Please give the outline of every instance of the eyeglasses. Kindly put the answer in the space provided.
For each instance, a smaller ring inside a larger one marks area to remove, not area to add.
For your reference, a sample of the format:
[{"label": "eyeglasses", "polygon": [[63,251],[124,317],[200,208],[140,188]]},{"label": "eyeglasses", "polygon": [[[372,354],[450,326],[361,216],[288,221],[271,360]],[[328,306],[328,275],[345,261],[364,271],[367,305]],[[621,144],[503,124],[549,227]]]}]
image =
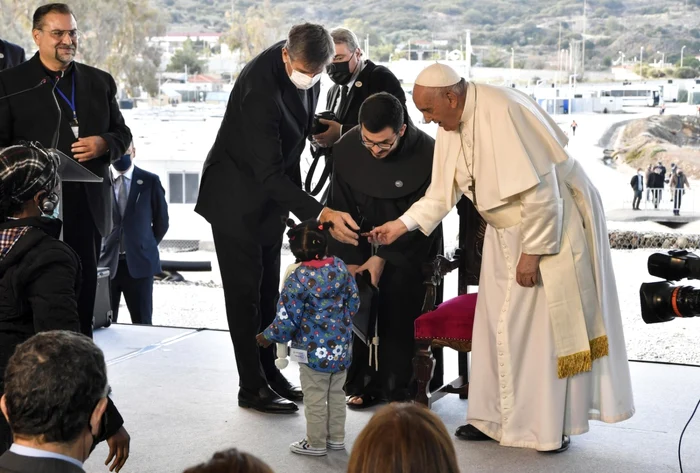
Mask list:
[{"label": "eyeglasses", "polygon": [[360,134],[360,139],[362,143],[366,148],[371,149],[376,146],[381,150],[388,150],[392,148],[399,138],[399,134],[396,134],[396,138],[390,144],[384,143],[378,143],[366,140],[362,134]]},{"label": "eyeglasses", "polygon": [[[54,30],[48,31],[52,38],[58,41],[62,40],[67,33],[71,40],[75,40],[80,38],[81,32],[76,29],[71,30]],[[43,32],[48,32],[43,30],[40,30]]]}]

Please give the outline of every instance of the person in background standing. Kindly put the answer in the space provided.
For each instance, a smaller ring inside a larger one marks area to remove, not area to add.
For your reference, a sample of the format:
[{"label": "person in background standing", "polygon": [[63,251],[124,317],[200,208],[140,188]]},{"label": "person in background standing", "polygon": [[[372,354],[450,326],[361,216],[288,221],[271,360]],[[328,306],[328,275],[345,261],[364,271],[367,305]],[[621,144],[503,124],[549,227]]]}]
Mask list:
[{"label": "person in background standing", "polygon": [[164,190],[158,176],[133,165],[135,150],[133,141],[126,154],[111,165],[111,176],[114,184],[113,215],[113,230],[103,241],[99,265],[110,269],[113,321],[117,322],[121,295],[123,292],[132,323],[152,325],[154,275],[161,272],[160,259],[158,247],[169,227],[168,209]]},{"label": "person in background standing", "polygon": [[575,136],[576,130],[578,125],[577,124],[575,120],[573,120],[570,126],[572,130],[572,136]]},{"label": "person in background standing", "polygon": [[642,168],[638,168],[636,175],[631,178],[630,184],[634,192],[633,205],[633,210],[640,210],[639,206],[643,192],[644,184],[644,173]]},{"label": "person in background standing", "polygon": [[20,46],[4,40],[0,39],[0,71],[11,68],[26,61],[25,53],[24,49]]},{"label": "person in background standing", "polygon": [[685,193],[685,187],[690,188],[690,186],[687,177],[681,169],[677,167],[676,172],[671,179],[671,188],[674,190],[673,195],[674,209],[673,211],[674,215],[678,216],[681,207],[682,197]]}]

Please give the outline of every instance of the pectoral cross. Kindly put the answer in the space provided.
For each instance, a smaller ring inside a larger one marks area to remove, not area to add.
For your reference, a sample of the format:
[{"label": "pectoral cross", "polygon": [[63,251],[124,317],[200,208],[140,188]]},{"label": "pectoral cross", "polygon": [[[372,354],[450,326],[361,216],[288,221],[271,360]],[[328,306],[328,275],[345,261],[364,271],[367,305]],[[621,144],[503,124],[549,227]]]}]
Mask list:
[{"label": "pectoral cross", "polygon": [[475,207],[477,206],[477,202],[476,195],[475,190],[476,192],[475,181],[476,180],[472,180],[472,181],[468,188],[472,195],[472,201]]}]

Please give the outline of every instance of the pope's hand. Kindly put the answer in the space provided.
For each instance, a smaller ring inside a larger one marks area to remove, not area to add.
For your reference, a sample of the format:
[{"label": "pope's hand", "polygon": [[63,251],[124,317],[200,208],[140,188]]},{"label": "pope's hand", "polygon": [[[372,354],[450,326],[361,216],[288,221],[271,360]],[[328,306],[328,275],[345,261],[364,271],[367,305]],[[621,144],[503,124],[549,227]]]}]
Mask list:
[{"label": "pope's hand", "polygon": [[399,219],[385,223],[367,233],[363,234],[363,236],[367,236],[370,242],[385,245],[391,244],[404,234],[408,232],[408,230],[404,223]]},{"label": "pope's hand", "polygon": [[516,269],[516,280],[518,284],[524,287],[532,287],[538,284],[539,278],[538,274],[540,257],[539,255],[531,255],[522,253]]}]

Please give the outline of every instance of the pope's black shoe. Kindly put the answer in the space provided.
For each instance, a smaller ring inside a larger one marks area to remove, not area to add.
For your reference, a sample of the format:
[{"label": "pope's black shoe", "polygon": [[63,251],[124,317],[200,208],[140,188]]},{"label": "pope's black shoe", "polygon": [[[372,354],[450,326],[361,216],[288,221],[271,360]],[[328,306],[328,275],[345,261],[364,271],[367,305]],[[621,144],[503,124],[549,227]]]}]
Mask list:
[{"label": "pope's black shoe", "polygon": [[240,407],[247,408],[251,408],[263,412],[268,413],[289,414],[298,411],[298,406],[293,402],[284,398],[267,386],[259,389],[257,392],[252,392],[242,389],[238,393],[238,403]]},{"label": "pope's black shoe", "polygon": [[461,426],[456,430],[455,435],[458,439],[469,441],[478,441],[493,440],[493,439],[479,430],[471,424],[467,424],[462,426]]},{"label": "pope's black shoe", "polygon": [[301,387],[292,385],[284,376],[280,375],[273,380],[269,381],[269,385],[271,389],[281,396],[291,401],[303,401],[303,393]]}]

